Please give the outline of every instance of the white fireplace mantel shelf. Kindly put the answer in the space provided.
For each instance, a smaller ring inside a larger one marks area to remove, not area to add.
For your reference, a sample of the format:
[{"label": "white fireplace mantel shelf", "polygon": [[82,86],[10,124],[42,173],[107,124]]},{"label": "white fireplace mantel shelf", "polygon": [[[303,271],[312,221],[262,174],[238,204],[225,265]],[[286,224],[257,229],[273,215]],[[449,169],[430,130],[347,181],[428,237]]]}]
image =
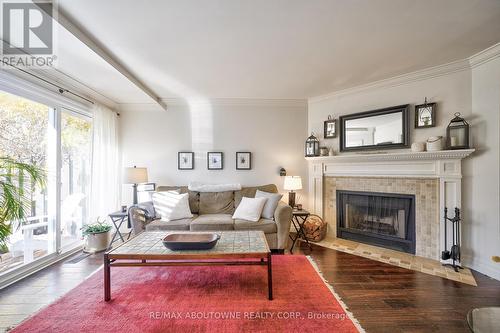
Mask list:
[{"label": "white fireplace mantel shelf", "polygon": [[393,161],[427,160],[459,159],[465,158],[474,152],[476,149],[463,149],[459,150],[447,150],[427,152],[414,152],[410,151],[406,152],[386,152],[366,153],[354,154],[356,153],[332,156],[306,157],[306,160],[313,162],[329,163],[328,162],[338,163],[347,162],[345,163],[358,162]]}]

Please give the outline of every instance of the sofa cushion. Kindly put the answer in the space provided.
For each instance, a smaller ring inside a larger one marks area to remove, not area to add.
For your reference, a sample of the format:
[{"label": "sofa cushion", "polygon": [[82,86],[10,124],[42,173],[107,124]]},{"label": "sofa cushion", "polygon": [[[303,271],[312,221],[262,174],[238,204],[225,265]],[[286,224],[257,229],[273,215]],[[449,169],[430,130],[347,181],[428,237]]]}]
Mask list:
[{"label": "sofa cushion", "polygon": [[181,230],[190,230],[189,227],[193,219],[197,218],[196,214],[193,218],[189,218],[169,221],[161,220],[162,219],[155,220],[149,223],[145,227],[145,231],[158,231]]},{"label": "sofa cushion", "polygon": [[241,201],[242,197],[245,197],[254,198],[257,190],[264,191],[262,192],[276,193],[278,192],[277,188],[275,184],[270,184],[261,186],[253,187],[245,187],[243,188],[239,191],[235,191],[234,194],[234,204],[237,208]]},{"label": "sofa cushion", "polygon": [[251,198],[243,197],[241,203],[236,209],[233,215],[233,219],[239,219],[257,222],[261,217],[262,212],[265,205],[268,199],[266,198]]},{"label": "sofa cushion", "polygon": [[199,204],[199,215],[210,214],[234,214],[234,191],[227,191],[225,192],[203,192],[199,194],[200,199]]},{"label": "sofa cushion", "polygon": [[265,218],[272,219],[274,216],[275,211],[277,206],[283,195],[279,193],[273,193],[265,192],[258,190],[257,191],[255,197],[256,198],[267,198],[267,200],[262,211],[262,217]]},{"label": "sofa cushion", "polygon": [[274,220],[270,219],[261,219],[257,222],[253,222],[246,220],[235,219],[234,222],[234,229],[237,230],[260,230],[264,232],[265,234],[276,233],[277,231],[277,226]]},{"label": "sofa cushion", "polygon": [[234,230],[234,222],[230,214],[205,214],[199,216],[191,222],[190,227],[190,231],[209,231],[207,230],[215,231],[230,230]]},{"label": "sofa cushion", "polygon": [[187,186],[158,186],[156,190],[159,192],[163,191],[178,190],[179,190],[181,194],[184,193],[189,193],[189,203],[190,209],[193,214],[198,214],[199,212],[199,192],[190,191]]},{"label": "sofa cushion", "polygon": [[168,191],[164,192],[156,192],[152,195],[156,213],[160,215],[162,220],[170,221],[175,220],[188,218],[192,218],[193,216],[190,210],[188,197],[188,193],[179,194],[177,191]]}]

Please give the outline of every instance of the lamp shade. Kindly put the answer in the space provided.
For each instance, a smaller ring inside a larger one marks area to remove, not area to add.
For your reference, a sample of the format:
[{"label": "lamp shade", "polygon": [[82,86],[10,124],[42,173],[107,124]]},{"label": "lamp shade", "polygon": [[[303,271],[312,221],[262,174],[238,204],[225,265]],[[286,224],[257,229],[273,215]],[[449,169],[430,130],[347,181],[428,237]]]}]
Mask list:
[{"label": "lamp shade", "polygon": [[298,190],[302,189],[302,184],[301,177],[299,176],[286,176],[284,182],[284,189],[290,191]]},{"label": "lamp shade", "polygon": [[134,166],[135,167],[128,167],[124,169],[124,173],[123,182],[125,184],[135,184],[144,183],[148,182],[148,177],[147,168],[138,168]]}]

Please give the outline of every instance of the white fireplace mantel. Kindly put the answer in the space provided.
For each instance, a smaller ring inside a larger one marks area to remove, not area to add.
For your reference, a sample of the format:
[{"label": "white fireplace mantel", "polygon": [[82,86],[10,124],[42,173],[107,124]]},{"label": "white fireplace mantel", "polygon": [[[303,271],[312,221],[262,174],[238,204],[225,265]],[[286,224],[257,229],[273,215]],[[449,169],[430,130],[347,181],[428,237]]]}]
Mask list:
[{"label": "white fireplace mantel", "polygon": [[460,150],[449,150],[417,152],[408,151],[402,152],[381,152],[371,153],[355,154],[355,153],[332,156],[306,157],[306,160],[313,162],[320,162],[324,163],[333,162],[359,162],[382,161],[402,161],[425,160],[456,159],[462,159],[468,156],[476,150],[474,149],[462,149]]},{"label": "white fireplace mantel", "polygon": [[[309,209],[315,214],[324,216],[323,205],[323,177],[362,177],[435,178],[439,179],[440,220],[442,220],[444,207],[461,207],[461,182],[462,176],[461,161],[475,151],[474,149],[465,149],[463,150],[447,150],[431,152],[394,152],[351,154],[346,154],[334,156],[314,157],[307,157],[309,168],[308,172],[309,184]],[[440,230],[440,247],[444,249],[444,231]]]}]

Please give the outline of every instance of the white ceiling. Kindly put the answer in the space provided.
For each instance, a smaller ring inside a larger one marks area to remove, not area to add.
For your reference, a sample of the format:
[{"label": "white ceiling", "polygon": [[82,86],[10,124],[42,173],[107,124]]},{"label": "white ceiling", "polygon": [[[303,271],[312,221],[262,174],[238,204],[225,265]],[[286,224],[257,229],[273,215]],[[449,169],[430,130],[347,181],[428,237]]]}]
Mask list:
[{"label": "white ceiling", "polygon": [[149,97],[99,56],[91,50],[74,36],[60,26],[57,30],[57,49],[55,52],[57,56],[57,68],[62,72],[68,76],[92,89],[96,93],[103,95],[118,104],[120,101],[135,102],[150,102]]},{"label": "white ceiling", "polygon": [[[236,98],[299,99],[311,97],[468,57],[500,41],[500,0],[242,0],[154,0],[144,1],[122,0],[59,0],[59,5],[71,20],[79,25],[162,98]],[[119,103],[152,102],[149,98],[87,48],[63,31],[60,35],[58,46],[59,69]]]}]

